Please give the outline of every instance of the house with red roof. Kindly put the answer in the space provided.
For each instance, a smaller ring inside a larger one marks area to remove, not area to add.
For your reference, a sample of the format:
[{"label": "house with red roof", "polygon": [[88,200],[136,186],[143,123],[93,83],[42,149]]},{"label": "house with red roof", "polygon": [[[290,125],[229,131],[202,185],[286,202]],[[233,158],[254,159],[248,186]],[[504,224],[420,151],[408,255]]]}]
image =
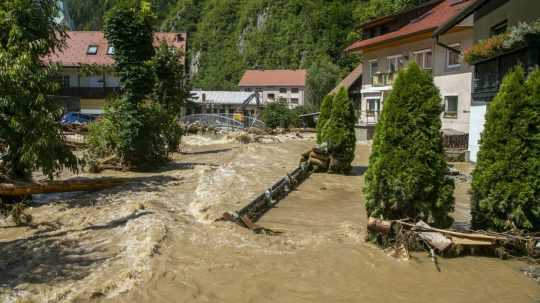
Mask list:
[{"label": "house with red roof", "polygon": [[247,70],[244,74],[239,83],[240,90],[246,92],[258,92],[260,96],[260,100],[263,105],[268,102],[274,102],[279,100],[283,100],[287,102],[291,108],[304,104],[304,98],[307,75],[307,71],[302,69],[300,70]]},{"label": "house with red roof", "polygon": [[377,123],[385,101],[392,89],[392,85],[398,71],[403,68],[411,61],[415,61],[424,69],[433,75],[434,81],[440,90],[444,109],[441,115],[443,132],[466,135],[468,131],[471,96],[472,68],[464,62],[460,51],[473,45],[472,21],[469,17],[435,40],[433,33],[439,26],[457,15],[475,1],[471,0],[433,0],[426,3],[396,14],[375,19],[361,25],[362,39],[355,42],[347,48],[346,52],[362,54],[362,79],[360,104],[356,105],[360,131],[357,134],[364,139],[371,139],[375,124]]},{"label": "house with red roof", "polygon": [[[113,56],[114,50],[105,37],[103,32],[97,31],[67,31],[66,46],[61,50],[50,54],[42,60],[46,64],[58,64],[62,65],[61,80],[62,87],[60,94],[68,111],[79,111],[90,114],[102,114],[107,96],[122,89],[119,77],[115,75],[112,69],[114,62]],[[185,54],[186,48],[186,33],[170,33],[160,32],[154,34],[154,46],[158,47],[161,43],[166,43]],[[90,69],[85,67],[95,67]]]}]

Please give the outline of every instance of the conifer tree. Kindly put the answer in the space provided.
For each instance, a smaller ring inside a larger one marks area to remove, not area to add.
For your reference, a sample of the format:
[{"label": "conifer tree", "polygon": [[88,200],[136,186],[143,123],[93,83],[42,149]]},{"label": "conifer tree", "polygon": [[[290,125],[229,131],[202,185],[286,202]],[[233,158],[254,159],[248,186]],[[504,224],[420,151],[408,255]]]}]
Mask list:
[{"label": "conifer tree", "polygon": [[60,103],[52,97],[59,88],[59,83],[53,80],[58,76],[59,66],[43,64],[41,58],[54,50],[59,50],[63,45],[65,37],[65,28],[55,22],[58,10],[56,1],[50,0],[33,1],[27,0],[2,0],[0,4],[0,144],[0,166],[0,171],[14,179],[31,179],[32,170],[41,170],[43,174],[52,179],[57,172],[66,167],[76,172],[77,166],[76,158],[65,144],[62,130],[58,121],[62,111]]},{"label": "conifer tree", "polygon": [[385,102],[381,118],[376,127],[373,149],[366,175],[366,184],[364,189],[368,216],[387,219],[409,218],[415,220],[423,220],[440,227],[449,226],[452,221],[448,214],[453,211],[454,203],[453,194],[454,182],[446,176],[447,169],[442,143],[440,114],[441,110],[441,97],[430,75],[422,70],[413,62],[404,70],[400,71],[389,97]]},{"label": "conifer tree", "polygon": [[326,96],[325,96],[322,103],[320,107],[320,111],[319,116],[317,122],[316,131],[317,129],[317,143],[320,144],[322,143],[322,130],[324,126],[330,117],[332,108],[332,104],[334,99],[334,95],[328,95]]},{"label": "conifer tree", "polygon": [[344,174],[349,173],[352,167],[351,164],[354,159],[356,140],[354,128],[356,119],[353,106],[348,96],[346,88],[341,88],[335,97],[333,102],[330,116],[328,120],[325,124],[322,130],[322,142],[327,144],[328,149],[332,159],[329,168],[331,172]]},{"label": "conifer tree", "polygon": [[524,69],[520,66],[506,76],[497,95],[487,108],[485,127],[481,137],[477,165],[473,173],[472,192],[472,207],[473,227],[491,229],[501,231],[515,228],[533,231],[540,231],[540,70],[534,71],[526,82]]}]

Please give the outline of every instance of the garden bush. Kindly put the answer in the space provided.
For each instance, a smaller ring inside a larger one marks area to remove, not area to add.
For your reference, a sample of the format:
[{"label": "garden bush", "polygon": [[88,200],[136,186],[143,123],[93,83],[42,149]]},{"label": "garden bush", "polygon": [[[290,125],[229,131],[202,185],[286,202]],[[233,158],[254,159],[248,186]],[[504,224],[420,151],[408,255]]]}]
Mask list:
[{"label": "garden bush", "polygon": [[322,103],[320,107],[320,113],[317,122],[317,142],[318,144],[322,144],[322,131],[324,127],[324,126],[330,117],[334,98],[334,95],[328,95],[326,96],[325,96]]},{"label": "garden bush", "polygon": [[274,129],[279,127],[284,128],[289,128],[292,124],[295,118],[293,112],[289,108],[287,102],[283,100],[279,100],[276,102],[272,102],[267,105],[262,112],[261,116],[263,121],[266,125],[266,127]]},{"label": "garden bush", "polygon": [[454,187],[453,180],[446,176],[448,169],[444,157],[441,130],[441,98],[430,74],[420,69],[417,64],[411,63],[407,68],[399,72],[390,95],[385,101],[381,117],[376,127],[372,153],[370,159],[365,182],[366,207],[368,216],[386,219],[396,219],[409,218],[415,221],[422,220],[439,227],[447,227],[453,222],[448,214],[453,211],[454,205],[453,191]]},{"label": "garden bush", "polygon": [[517,228],[532,231],[540,231],[540,71],[536,70],[525,81],[525,73],[522,67],[518,67],[506,76],[497,95],[487,108],[485,127],[481,137],[477,165],[473,173],[472,190],[472,211],[473,227],[501,231]]}]

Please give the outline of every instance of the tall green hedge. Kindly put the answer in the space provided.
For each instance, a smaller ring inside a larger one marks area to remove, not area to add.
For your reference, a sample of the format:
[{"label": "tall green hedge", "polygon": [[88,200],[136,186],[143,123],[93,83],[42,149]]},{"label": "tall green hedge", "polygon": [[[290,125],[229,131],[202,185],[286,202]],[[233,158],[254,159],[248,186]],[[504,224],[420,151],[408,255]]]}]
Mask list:
[{"label": "tall green hedge", "polygon": [[320,107],[320,113],[317,122],[316,131],[317,129],[317,143],[320,144],[322,143],[322,130],[324,126],[330,117],[332,109],[333,99],[334,101],[334,95],[329,95],[325,96],[322,103]]},{"label": "tall green hedge", "polygon": [[354,159],[356,140],[354,128],[356,119],[353,106],[348,96],[347,90],[342,87],[333,100],[330,117],[323,127],[321,134],[322,143],[326,143],[330,154],[332,158],[330,165],[330,171],[336,173],[349,173],[352,167],[351,164]]},{"label": "tall green hedge", "polygon": [[454,209],[453,189],[455,184],[446,175],[447,170],[442,143],[440,114],[441,110],[441,100],[439,92],[433,81],[431,75],[421,70],[417,64],[413,63],[405,69],[400,71],[389,97],[385,102],[381,118],[376,128],[373,148],[366,176],[366,184],[364,190],[366,197],[366,205],[368,216],[389,219],[409,218],[415,220],[421,219],[437,226],[444,227],[451,225],[452,221],[448,214]]},{"label": "tall green hedge", "polygon": [[484,228],[502,231],[515,228],[540,231],[540,70],[533,71],[526,82],[523,68],[519,67],[505,77],[499,92],[487,108],[485,127],[481,137],[477,166],[473,174],[472,191],[472,207],[473,227],[478,228]]}]

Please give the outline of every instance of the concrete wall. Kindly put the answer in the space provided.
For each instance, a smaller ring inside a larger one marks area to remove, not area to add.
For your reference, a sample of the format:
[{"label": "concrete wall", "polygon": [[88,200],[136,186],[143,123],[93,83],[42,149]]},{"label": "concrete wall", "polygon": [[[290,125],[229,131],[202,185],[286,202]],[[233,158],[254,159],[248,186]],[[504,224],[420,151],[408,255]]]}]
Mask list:
[{"label": "concrete wall", "polygon": [[472,105],[471,108],[470,117],[469,140],[469,160],[473,162],[477,162],[477,155],[480,147],[479,142],[482,133],[484,128],[485,114],[487,109],[487,105]]},{"label": "concrete wall", "polygon": [[[491,28],[505,20],[508,22],[508,27],[512,27],[520,22],[528,22],[536,20],[540,18],[540,1],[536,0],[510,0],[506,2],[498,0],[492,0],[493,7],[489,5],[475,13],[474,37],[475,41],[483,40],[490,37]],[[491,11],[489,11],[494,7],[498,7]],[[498,3],[504,3],[501,5]]]},{"label": "concrete wall", "polygon": [[[305,91],[304,87],[286,86],[274,87],[270,87],[267,86],[263,87],[239,87],[243,91],[249,92],[256,91],[261,91],[262,93],[261,100],[263,103],[276,101],[280,98],[286,99],[289,106],[293,108],[297,106],[304,105],[304,99]],[[298,104],[295,104],[290,101],[294,98],[298,99]],[[288,91],[285,93],[280,93],[280,88],[284,88]],[[269,94],[274,94],[275,98],[273,100],[268,97]],[[293,88],[298,88],[298,93],[292,93]]]}]

